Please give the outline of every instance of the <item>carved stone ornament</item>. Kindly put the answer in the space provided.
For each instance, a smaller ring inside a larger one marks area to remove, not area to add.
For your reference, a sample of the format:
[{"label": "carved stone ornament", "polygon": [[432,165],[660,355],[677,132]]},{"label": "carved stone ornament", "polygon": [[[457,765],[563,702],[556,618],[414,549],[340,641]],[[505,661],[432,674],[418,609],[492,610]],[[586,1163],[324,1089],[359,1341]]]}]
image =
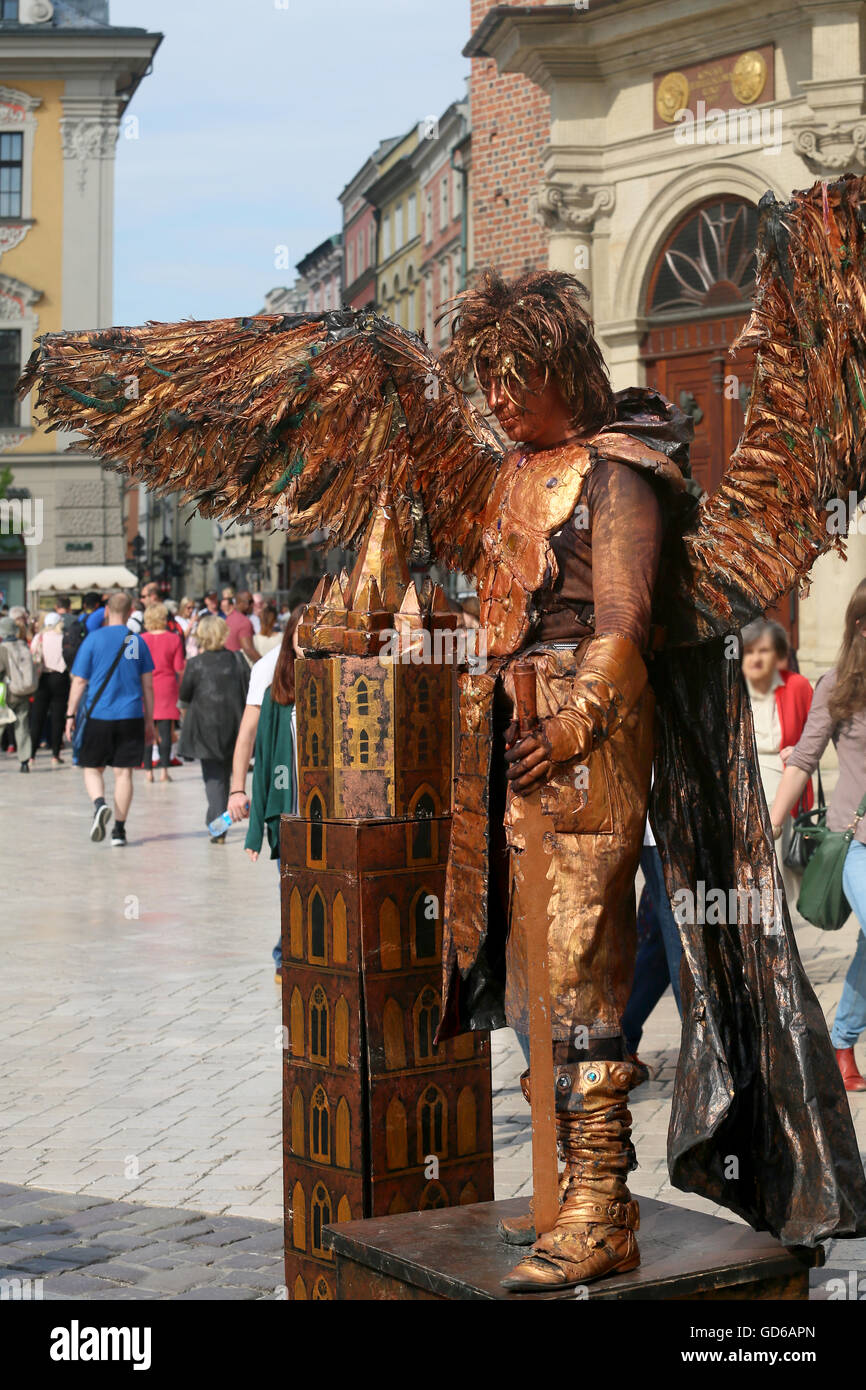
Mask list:
[{"label": "carved stone ornament", "polygon": [[20,0],[19,9],[19,23],[24,24],[39,24],[48,22],[52,19],[54,12],[54,6],[50,0]]},{"label": "carved stone ornament", "polygon": [[42,292],[10,276],[0,273],[0,321],[20,321],[30,314],[33,306],[42,296]]},{"label": "carved stone ornament", "polygon": [[42,99],[21,91],[0,85],[0,125],[5,127],[11,125],[24,125],[33,122],[32,111],[41,104]]},{"label": "carved stone ornament", "polygon": [[77,186],[82,196],[86,190],[88,168],[91,159],[113,159],[119,131],[119,123],[116,119],[85,117],[63,117],[60,122],[61,141],[63,158],[78,161]]},{"label": "carved stone ornament", "polygon": [[853,123],[838,124],[826,127],[806,126],[798,130],[794,142],[794,149],[814,172],[843,170],[866,166],[866,119],[861,119]]},{"label": "carved stone ornament", "polygon": [[23,239],[32,225],[28,222],[17,222],[15,223],[0,223],[0,258],[6,252],[15,248]]},{"label": "carved stone ornament", "polygon": [[614,188],[609,185],[596,186],[559,184],[548,182],[530,199],[530,216],[550,231],[591,231],[596,218],[601,213],[610,212],[614,206],[615,196]]},{"label": "carved stone ornament", "polygon": [[21,444],[28,435],[32,433],[32,429],[9,426],[2,426],[0,429],[0,453],[10,450]]}]

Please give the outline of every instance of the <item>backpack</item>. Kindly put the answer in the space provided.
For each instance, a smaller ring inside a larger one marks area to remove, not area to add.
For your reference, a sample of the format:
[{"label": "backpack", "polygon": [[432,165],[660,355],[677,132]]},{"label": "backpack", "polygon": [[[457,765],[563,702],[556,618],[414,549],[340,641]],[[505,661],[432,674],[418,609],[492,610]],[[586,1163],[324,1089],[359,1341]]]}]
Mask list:
[{"label": "backpack", "polygon": [[70,671],[78,651],[87,634],[86,625],[86,615],[77,616],[64,627],[61,646],[62,655],[68,671]]},{"label": "backpack", "polygon": [[26,643],[20,640],[4,642],[3,647],[6,653],[7,675],[7,693],[15,698],[28,696],[35,692],[39,683],[39,672],[31,652]]}]

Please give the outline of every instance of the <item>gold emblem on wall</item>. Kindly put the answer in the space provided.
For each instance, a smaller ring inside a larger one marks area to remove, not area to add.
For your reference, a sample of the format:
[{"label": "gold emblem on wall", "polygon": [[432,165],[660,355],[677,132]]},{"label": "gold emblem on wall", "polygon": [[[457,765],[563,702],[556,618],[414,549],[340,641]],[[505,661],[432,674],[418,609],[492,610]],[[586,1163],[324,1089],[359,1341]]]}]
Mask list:
[{"label": "gold emblem on wall", "polygon": [[767,65],[761,53],[754,51],[747,51],[739,56],[734,66],[731,77],[731,87],[738,100],[746,105],[751,105],[758,99],[765,86],[767,77]]},{"label": "gold emblem on wall", "polygon": [[667,123],[674,123],[677,112],[687,107],[689,95],[689,81],[683,73],[676,71],[672,71],[663,77],[658,87],[656,95],[656,109],[660,118]]}]

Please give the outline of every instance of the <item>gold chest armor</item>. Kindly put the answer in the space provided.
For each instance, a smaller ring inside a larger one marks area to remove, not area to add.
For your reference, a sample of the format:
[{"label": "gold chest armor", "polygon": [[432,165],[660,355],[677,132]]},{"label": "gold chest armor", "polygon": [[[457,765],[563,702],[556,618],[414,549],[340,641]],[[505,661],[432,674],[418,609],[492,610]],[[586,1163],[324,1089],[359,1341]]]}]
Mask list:
[{"label": "gold chest armor", "polygon": [[555,579],[559,569],[548,538],[567,522],[578,505],[592,461],[589,447],[573,443],[532,455],[515,450],[505,458],[483,514],[482,550],[475,567],[478,589],[481,626],[486,629],[488,656],[508,656],[518,651],[529,630],[532,593]]}]

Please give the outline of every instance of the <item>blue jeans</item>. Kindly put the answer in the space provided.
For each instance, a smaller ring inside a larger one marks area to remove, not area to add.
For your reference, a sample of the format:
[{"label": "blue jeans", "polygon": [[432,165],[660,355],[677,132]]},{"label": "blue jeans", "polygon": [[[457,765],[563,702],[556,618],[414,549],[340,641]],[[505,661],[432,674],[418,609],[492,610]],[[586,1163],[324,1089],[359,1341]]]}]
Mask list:
[{"label": "blue jeans", "polygon": [[[682,945],[678,927],[672,912],[664,880],[661,857],[656,846],[644,846],[641,852],[641,868],[644,874],[645,886],[641,900],[649,928],[646,938],[640,942],[636,958],[634,983],[622,1021],[623,1032],[628,1052],[635,1053],[638,1047],[644,1023],[670,983],[680,1017],[682,1013],[680,985],[680,967],[682,956]],[[529,1066],[528,1037],[517,1032],[518,1041]]]},{"label": "blue jeans", "polygon": [[656,846],[646,845],[641,850],[641,867],[646,881],[642,903],[649,930],[638,946],[632,991],[623,1016],[623,1030],[628,1051],[632,1053],[637,1051],[645,1022],[670,983],[678,1011],[682,1015],[680,984],[680,970],[682,947],[678,926],[673,916],[665,884],[661,857]]},{"label": "blue jeans", "polygon": [[860,925],[856,949],[847,973],[831,1034],[832,1045],[837,1049],[852,1047],[866,1028],[866,845],[853,839],[847,853],[843,874],[843,889]]}]

